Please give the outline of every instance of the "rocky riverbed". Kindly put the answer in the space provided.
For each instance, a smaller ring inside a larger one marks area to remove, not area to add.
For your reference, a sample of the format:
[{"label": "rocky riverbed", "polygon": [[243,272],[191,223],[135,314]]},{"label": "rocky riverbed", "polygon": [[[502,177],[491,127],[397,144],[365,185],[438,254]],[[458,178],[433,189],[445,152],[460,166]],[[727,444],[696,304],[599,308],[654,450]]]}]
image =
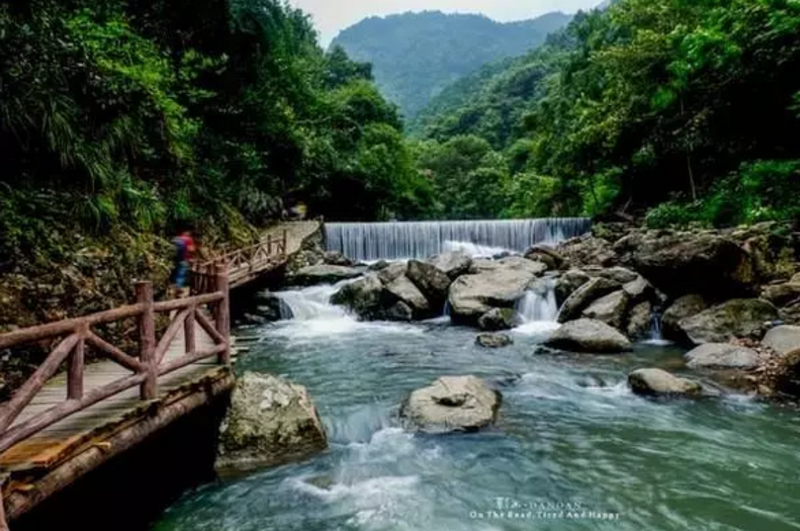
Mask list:
[{"label": "rocky riverbed", "polygon": [[[800,372],[795,351],[800,348],[800,267],[797,261],[798,240],[777,224],[761,225],[730,230],[652,231],[625,225],[597,225],[590,234],[552,246],[536,245],[521,255],[507,253],[491,258],[473,258],[459,251],[440,254],[429,259],[359,264],[339,253],[308,249],[301,267],[293,268],[286,280],[291,285],[312,285],[349,280],[330,299],[365,321],[419,321],[447,314],[454,323],[492,332],[508,330],[521,324],[518,307],[528,296],[538,300],[554,296],[561,328],[546,343],[549,347],[572,352],[605,353],[629,351],[632,343],[647,336],[656,325],[664,338],[687,348],[686,367],[744,391],[768,397],[796,396]],[[280,300],[267,297],[267,305],[278,306]]]}]

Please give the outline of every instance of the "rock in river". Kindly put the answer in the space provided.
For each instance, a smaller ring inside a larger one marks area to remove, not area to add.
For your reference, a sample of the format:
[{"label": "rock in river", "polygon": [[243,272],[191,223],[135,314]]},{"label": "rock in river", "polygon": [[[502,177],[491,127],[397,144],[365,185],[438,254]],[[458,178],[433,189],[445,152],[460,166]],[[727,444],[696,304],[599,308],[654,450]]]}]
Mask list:
[{"label": "rock in river", "polygon": [[753,350],[748,348],[727,343],[708,343],[699,346],[689,352],[684,356],[688,367],[695,369],[699,368],[714,369],[734,369],[749,370],[755,368],[759,365],[759,354]]},{"label": "rock in river", "polygon": [[489,311],[480,317],[478,321],[479,328],[486,331],[493,331],[510,330],[516,325],[516,315],[514,310],[509,308],[496,308]]},{"label": "rock in river", "polygon": [[247,372],[238,378],[231,399],[231,404],[221,428],[215,467],[220,471],[233,470],[244,470],[267,466],[273,466],[306,458],[327,448],[327,438],[313,403],[305,388],[274,376]]},{"label": "rock in river", "polygon": [[482,315],[494,308],[512,308],[517,300],[522,297],[528,284],[538,275],[544,272],[547,267],[539,262],[533,262],[520,257],[510,257],[498,261],[481,263],[477,273],[461,276],[450,285],[449,300],[452,318],[457,322],[474,325]]},{"label": "rock in river", "polygon": [[415,260],[411,260],[408,264],[406,275],[426,298],[432,306],[438,310],[443,308],[447,297],[448,289],[452,281],[448,275],[433,265],[428,263]]},{"label": "rock in river", "polygon": [[430,262],[433,266],[445,273],[449,278],[454,279],[468,272],[472,266],[473,261],[470,256],[460,251],[443,253],[432,258]]},{"label": "rock in river", "polygon": [[347,307],[354,312],[360,317],[366,319],[372,319],[378,317],[382,308],[384,286],[374,273],[347,284],[331,297],[331,303]]},{"label": "rock in river", "polygon": [[355,268],[343,266],[322,264],[305,267],[296,272],[287,279],[290,284],[301,286],[307,286],[319,284],[332,284],[344,280],[356,278],[363,275],[362,271]]},{"label": "rock in river", "polygon": [[597,277],[590,280],[572,293],[562,305],[558,317],[558,321],[563,323],[580,317],[581,313],[585,309],[595,300],[616,290],[621,286],[618,282],[601,277]]},{"label": "rock in river", "polygon": [[655,368],[647,368],[645,369],[639,369],[629,374],[628,381],[630,387],[634,393],[649,396],[664,396],[675,395],[696,396],[702,393],[702,387],[697,383],[687,379],[677,377],[664,370]]},{"label": "rock in river", "polygon": [[590,319],[595,319],[603,322],[615,328],[621,328],[624,319],[626,315],[629,301],[629,296],[625,291],[619,290],[603,297],[593,302],[587,309],[583,311],[583,317]]},{"label": "rock in river", "polygon": [[494,333],[484,333],[477,336],[476,340],[476,344],[485,348],[501,348],[513,344],[513,340],[508,334]]},{"label": "rock in river", "polygon": [[438,379],[430,386],[414,391],[403,406],[400,413],[414,429],[428,432],[475,431],[492,424],[496,419],[502,398],[500,393],[487,387],[481,380],[474,376],[446,376]]},{"label": "rock in river", "polygon": [[682,319],[679,323],[679,327],[694,344],[713,343],[724,343],[736,338],[762,338],[765,323],[774,321],[779,318],[778,310],[770,303],[762,299],[734,299],[708,309],[696,315]]},{"label": "rock in river", "polygon": [[800,349],[800,326],[782,325],[770,329],[765,336],[762,342],[763,345],[770,348],[781,355],[785,355],[792,351]]},{"label": "rock in river", "polygon": [[580,319],[565,324],[548,338],[545,344],[551,347],[568,351],[596,353],[611,353],[628,351],[632,349],[632,344],[622,333],[603,322],[589,319]]}]

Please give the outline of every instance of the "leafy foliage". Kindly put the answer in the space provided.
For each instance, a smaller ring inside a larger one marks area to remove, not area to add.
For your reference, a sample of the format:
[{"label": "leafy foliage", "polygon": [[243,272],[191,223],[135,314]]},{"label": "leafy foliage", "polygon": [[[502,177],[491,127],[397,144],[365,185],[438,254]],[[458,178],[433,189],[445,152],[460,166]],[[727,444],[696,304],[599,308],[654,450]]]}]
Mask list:
[{"label": "leafy foliage", "polygon": [[558,30],[568,23],[570,17],[562,13],[551,13],[530,21],[501,24],[479,15],[446,15],[440,12],[429,11],[421,13],[409,13],[381,18],[375,17],[369,18],[342,32],[334,41],[334,46],[341,46],[352,58],[373,63],[375,77],[382,91],[392,101],[397,103],[405,116],[411,119],[437,95],[450,84],[492,62],[520,55],[540,45],[548,34]]},{"label": "leafy foliage", "polygon": [[396,109],[373,86],[370,65],[352,62],[339,47],[326,54],[319,46],[307,15],[279,0],[190,0],[144,2],[139,0],[23,0],[0,5],[0,142],[2,146],[0,261],[39,246],[48,225],[39,222],[55,217],[76,222],[75,229],[107,234],[116,227],[160,233],[190,222],[228,239],[248,238],[247,224],[260,224],[280,216],[286,202],[305,201],[313,214],[360,220],[416,214],[430,187],[413,166]]},{"label": "leafy foliage", "polygon": [[605,214],[621,211],[629,213],[656,207],[647,218],[652,225],[695,222],[717,225],[790,218],[798,216],[797,169],[800,147],[794,140],[800,132],[798,101],[800,90],[800,4],[784,0],[619,0],[603,11],[579,14],[563,32],[550,38],[546,45],[528,55],[485,71],[443,93],[449,100],[435,103],[417,122],[423,137],[443,144],[467,134],[484,138],[506,160],[509,173],[498,181],[505,190],[506,207],[494,211],[494,215]]}]

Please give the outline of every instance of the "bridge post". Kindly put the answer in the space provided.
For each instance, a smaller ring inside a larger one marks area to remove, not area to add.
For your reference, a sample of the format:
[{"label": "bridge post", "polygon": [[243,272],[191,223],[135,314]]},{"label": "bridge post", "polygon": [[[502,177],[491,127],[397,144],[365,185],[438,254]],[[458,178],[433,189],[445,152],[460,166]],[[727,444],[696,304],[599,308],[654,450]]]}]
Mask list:
[{"label": "bridge post", "polygon": [[218,265],[216,270],[215,279],[215,291],[223,293],[223,299],[218,302],[214,309],[214,317],[218,332],[222,335],[225,340],[225,348],[218,356],[219,363],[229,365],[231,360],[230,339],[230,305],[229,282],[227,266],[223,265]]},{"label": "bridge post", "polygon": [[140,387],[140,395],[143,400],[155,399],[158,395],[157,366],[158,361],[155,357],[156,338],[155,331],[155,317],[153,291],[152,283],[144,281],[136,283],[137,302],[145,306],[138,323],[139,333],[140,360],[146,367],[147,377]]}]

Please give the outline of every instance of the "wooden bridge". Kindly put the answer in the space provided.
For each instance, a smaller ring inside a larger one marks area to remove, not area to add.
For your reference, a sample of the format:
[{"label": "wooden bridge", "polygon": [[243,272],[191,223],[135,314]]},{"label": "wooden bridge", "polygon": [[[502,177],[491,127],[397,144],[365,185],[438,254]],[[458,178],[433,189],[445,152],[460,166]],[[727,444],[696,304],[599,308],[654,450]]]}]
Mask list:
[{"label": "wooden bridge", "polygon": [[[155,302],[152,286],[148,281],[136,283],[137,300],[133,304],[86,316],[24,329],[0,335],[0,350],[27,344],[55,345],[33,374],[0,409],[0,531],[8,531],[8,523],[111,458],[142,441],[155,432],[233,388],[234,382],[230,328],[229,289],[246,283],[284,263],[288,255],[300,249],[304,237],[320,226],[305,225],[267,234],[260,244],[226,253],[194,268],[194,295],[188,298]],[[134,347],[116,346],[102,337],[99,330],[112,326],[122,331],[127,321],[138,334]],[[86,364],[88,353],[104,361]],[[64,363],[67,371],[56,374]]]}]

